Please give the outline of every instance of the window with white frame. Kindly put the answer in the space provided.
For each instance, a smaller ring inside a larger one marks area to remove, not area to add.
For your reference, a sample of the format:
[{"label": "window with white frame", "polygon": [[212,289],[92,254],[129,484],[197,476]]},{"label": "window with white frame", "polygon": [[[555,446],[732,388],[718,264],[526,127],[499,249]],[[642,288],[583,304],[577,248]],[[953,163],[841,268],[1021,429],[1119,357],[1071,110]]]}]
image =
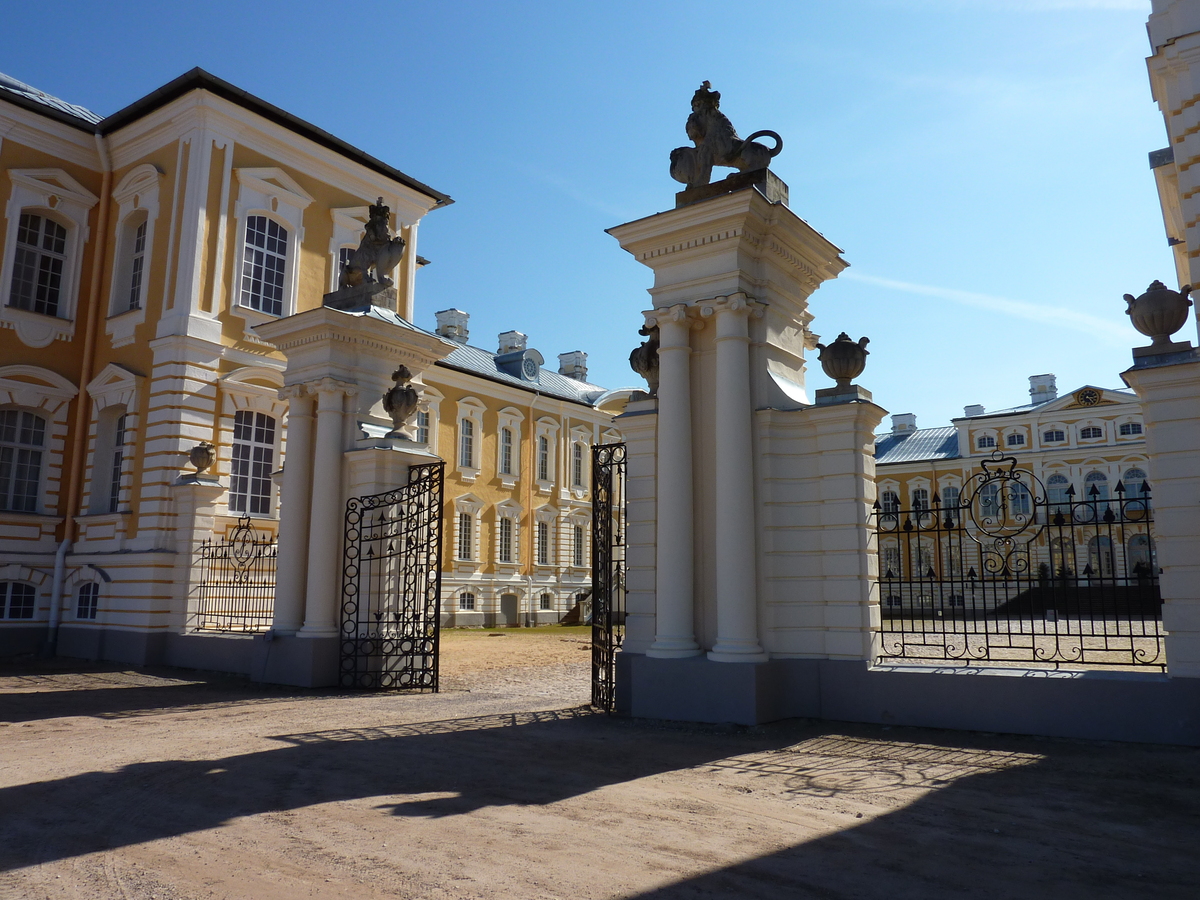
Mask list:
[{"label": "window with white frame", "polygon": [[1085,440],[1103,438],[1103,432],[1101,428],[1094,426],[1085,426],[1080,431],[1080,438]]},{"label": "window with white frame", "polygon": [[144,322],[148,291],[155,222],[159,211],[159,187],[163,175],[153,164],[143,164],[130,169],[113,190],[111,199],[118,204],[115,229],[116,244],[108,307],[109,316],[105,327],[112,340],[114,348],[127,345],[136,339],[136,329]]},{"label": "window with white frame", "polygon": [[554,607],[553,602],[554,599],[552,594],[548,593],[541,593],[539,600],[539,606],[540,610],[545,611],[553,610]]},{"label": "window with white frame", "polygon": [[500,432],[500,450],[499,473],[503,475],[510,475],[514,474],[514,443],[513,430],[508,427],[503,427]]},{"label": "window with white frame", "polygon": [[1007,435],[1006,440],[1007,447],[1017,447],[1024,446],[1026,442],[1025,436],[1023,433],[1015,432]]},{"label": "window with white frame", "polygon": [[547,521],[538,521],[536,528],[536,552],[538,565],[551,565],[551,523]]},{"label": "window with white frame", "polygon": [[1085,478],[1085,500],[1104,501],[1109,500],[1109,491],[1107,474],[1097,471],[1091,471]]},{"label": "window with white frame", "polygon": [[85,582],[79,586],[77,597],[76,619],[93,620],[97,618],[99,591],[99,584],[95,582]]},{"label": "window with white frame", "polygon": [[6,581],[0,583],[0,618],[9,619],[30,619],[34,618],[36,592],[33,586],[27,583]]},{"label": "window with white frame", "polygon": [[900,508],[900,502],[899,497],[895,490],[884,490],[881,495],[881,506],[884,513],[897,513]]},{"label": "window with white frame", "polygon": [[572,487],[582,488],[585,484],[584,479],[585,465],[584,467],[585,453],[585,445],[579,441],[575,441],[572,446]]},{"label": "window with white frame", "polygon": [[125,453],[127,414],[123,411],[115,416],[112,442],[111,459],[108,472],[107,511],[111,513],[118,511]]},{"label": "window with white frame", "polygon": [[458,608],[462,611],[474,611],[476,608],[476,595],[470,591],[465,591],[459,594],[458,603]]},{"label": "window with white frame", "polygon": [[117,270],[110,308],[111,316],[143,308],[146,282],[149,221],[146,210],[137,210],[125,218],[119,225]]},{"label": "window with white frame", "polygon": [[977,449],[987,449],[996,447],[996,440],[994,436],[986,435],[978,437],[976,444]]},{"label": "window with white frame", "polygon": [[67,228],[47,215],[24,211],[19,218],[8,305],[29,311],[57,317],[61,306],[64,269],[67,259]]},{"label": "window with white frame", "polygon": [[26,410],[0,409],[0,511],[37,512],[46,433],[46,420]]},{"label": "window with white frame", "polygon": [[537,479],[545,482],[550,480],[550,443],[549,438],[545,435],[540,435],[537,440]]},{"label": "window with white frame", "polygon": [[514,519],[504,516],[499,519],[498,526],[497,558],[500,563],[514,563]]},{"label": "window with white frame", "polygon": [[1123,474],[1122,479],[1128,490],[1135,491],[1140,491],[1142,483],[1147,481],[1148,477],[1147,473],[1141,467],[1130,467]]},{"label": "window with white frame", "polygon": [[1044,431],[1042,436],[1043,442],[1052,443],[1061,442],[1065,440],[1065,434],[1063,430],[1054,428]]},{"label": "window with white frame", "polygon": [[288,248],[288,230],[274,220],[264,215],[253,215],[246,218],[245,241],[240,290],[240,305],[274,316],[282,316],[284,309]]},{"label": "window with white frame", "polygon": [[473,561],[473,536],[473,516],[468,512],[460,512],[458,516],[457,559],[465,561]]},{"label": "window with white frame", "polygon": [[1069,504],[1071,500],[1069,477],[1061,473],[1054,473],[1047,478],[1047,499],[1050,505],[1050,513],[1070,513]]},{"label": "window with white frame", "polygon": [[418,411],[416,418],[416,442],[426,444],[429,442],[430,432],[430,415],[428,411]]},{"label": "window with white frame", "polygon": [[955,522],[961,500],[960,487],[953,485],[946,485],[941,490],[939,499],[941,509],[945,511],[951,522]]},{"label": "window with white frame", "polygon": [[464,417],[460,420],[459,439],[459,468],[475,468],[475,423],[473,419]]},{"label": "window with white frame", "polygon": [[1119,425],[1119,434],[1122,436],[1128,436],[1141,435],[1143,432],[1143,427],[1141,423],[1135,422],[1126,422]]},{"label": "window with white frame", "polygon": [[276,434],[276,420],[267,414],[250,410],[240,410],[235,413],[232,451],[229,505],[230,511],[261,515],[271,515],[271,496]]},{"label": "window with white frame", "polygon": [[911,496],[912,500],[912,506],[914,510],[927,510],[929,507],[929,492],[927,488],[921,487],[913,489]]},{"label": "window with white frame", "polygon": [[579,524],[573,525],[573,565],[576,567],[582,567],[586,565],[586,539],[585,528]]}]

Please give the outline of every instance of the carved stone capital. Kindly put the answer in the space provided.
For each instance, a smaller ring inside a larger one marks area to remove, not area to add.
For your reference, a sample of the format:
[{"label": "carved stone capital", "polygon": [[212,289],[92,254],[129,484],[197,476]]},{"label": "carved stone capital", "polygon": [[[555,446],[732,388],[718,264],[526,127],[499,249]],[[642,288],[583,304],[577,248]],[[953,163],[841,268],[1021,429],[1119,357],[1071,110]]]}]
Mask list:
[{"label": "carved stone capital", "polygon": [[298,383],[283,387],[278,392],[279,399],[284,400],[291,400],[309,395],[308,385],[302,383]]},{"label": "carved stone capital", "polygon": [[358,391],[357,385],[327,376],[316,380],[305,385],[309,392],[315,395],[334,393],[340,393],[352,397],[357,395]]}]

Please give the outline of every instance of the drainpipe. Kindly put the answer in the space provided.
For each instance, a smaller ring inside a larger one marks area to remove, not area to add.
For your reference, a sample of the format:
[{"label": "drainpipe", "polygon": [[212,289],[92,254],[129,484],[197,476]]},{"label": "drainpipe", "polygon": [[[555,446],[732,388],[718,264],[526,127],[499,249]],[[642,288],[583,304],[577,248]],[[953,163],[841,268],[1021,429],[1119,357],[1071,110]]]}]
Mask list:
[{"label": "drainpipe", "polygon": [[[536,557],[536,542],[537,530],[533,507],[534,501],[534,483],[536,476],[537,455],[535,406],[541,392],[534,390],[529,406],[529,419],[528,438],[525,443],[529,448],[530,465],[525,483],[527,503],[526,508],[528,525],[525,543],[528,551],[528,565],[525,578],[527,583],[526,602],[529,609],[533,609],[533,574]],[[528,613],[522,615],[519,609],[519,619],[525,624],[528,620]]]},{"label": "drainpipe", "polygon": [[44,656],[56,656],[65,574],[65,556],[71,549],[77,528],[75,517],[80,497],[86,462],[85,452],[87,428],[90,405],[86,388],[93,375],[95,349],[100,322],[99,304],[104,263],[107,246],[107,229],[111,202],[112,172],[111,160],[105,138],[97,132],[94,138],[102,169],[102,181],[87,305],[80,311],[87,314],[86,322],[80,314],[84,332],[84,346],[79,378],[79,389],[71,431],[70,467],[66,494],[63,539],[56,550],[47,639],[42,652]]}]

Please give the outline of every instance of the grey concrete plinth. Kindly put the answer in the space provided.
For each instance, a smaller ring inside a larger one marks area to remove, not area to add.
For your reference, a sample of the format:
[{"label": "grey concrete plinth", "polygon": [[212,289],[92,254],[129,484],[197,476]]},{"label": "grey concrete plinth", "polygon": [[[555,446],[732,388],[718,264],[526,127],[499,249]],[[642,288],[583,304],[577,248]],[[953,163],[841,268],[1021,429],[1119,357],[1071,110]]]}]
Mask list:
[{"label": "grey concrete plinth", "polygon": [[756,664],[717,663],[703,657],[660,659],[621,653],[617,658],[617,711],[635,717],[713,723],[755,724],[796,717],[884,724],[1080,738],[1200,746],[1200,678],[1172,678],[1156,672],[1042,670],[919,666],[871,666],[859,660],[778,659]]},{"label": "grey concrete plinth", "polygon": [[355,310],[374,305],[396,312],[397,308],[397,292],[395,288],[381,283],[366,283],[342,289],[323,295],[323,305],[340,310]]},{"label": "grey concrete plinth", "polygon": [[336,637],[320,637],[316,638],[269,635],[256,635],[254,639],[251,677],[254,681],[303,687],[329,687],[338,685],[340,639]]}]

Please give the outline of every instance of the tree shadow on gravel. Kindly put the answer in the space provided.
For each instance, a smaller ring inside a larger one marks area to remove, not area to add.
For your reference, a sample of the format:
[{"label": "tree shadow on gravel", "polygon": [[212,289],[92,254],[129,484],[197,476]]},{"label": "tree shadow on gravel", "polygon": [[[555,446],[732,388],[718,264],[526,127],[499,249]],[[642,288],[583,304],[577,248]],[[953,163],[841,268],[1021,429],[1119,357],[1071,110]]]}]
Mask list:
[{"label": "tree shadow on gravel", "polygon": [[[582,708],[276,736],[280,747],[210,760],[156,761],[0,789],[0,869],[9,870],[218,827],[236,818],[371,798],[385,816],[441,817],[506,806],[542,806],[648,776],[701,769],[682,777],[713,785],[709,828],[721,834],[750,813],[724,810],[717,781],[760,776],[798,797],[870,796],[901,788],[927,791],[919,800],[861,824],[850,818],[842,831],[643,894],[644,900],[681,900],[703,897],[781,898],[1088,897],[1196,897],[1194,853],[1200,804],[1200,753],[1184,749],[1014,738],[796,721],[751,730],[677,726],[607,718]],[[594,824],[591,848],[622,855],[622,833]],[[949,766],[960,774],[948,779],[937,774]]]}]

